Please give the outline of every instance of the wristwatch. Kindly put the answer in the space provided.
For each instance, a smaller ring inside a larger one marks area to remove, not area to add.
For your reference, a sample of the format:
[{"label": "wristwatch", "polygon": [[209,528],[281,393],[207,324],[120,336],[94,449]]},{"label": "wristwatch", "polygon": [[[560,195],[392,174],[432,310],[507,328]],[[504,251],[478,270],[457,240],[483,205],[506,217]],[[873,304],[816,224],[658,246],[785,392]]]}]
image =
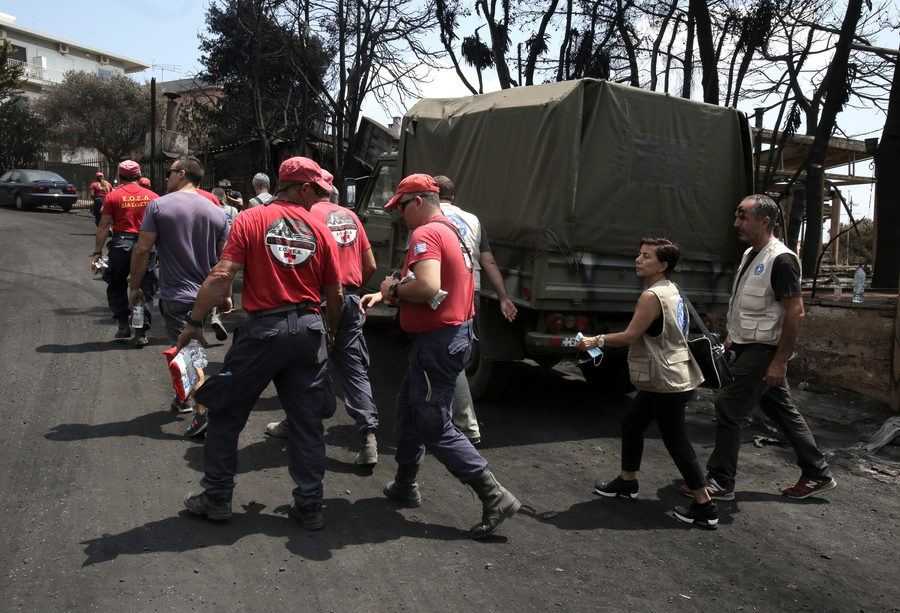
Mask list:
[{"label": "wristwatch", "polygon": [[601,334],[598,339],[597,347],[600,348],[604,347],[605,343],[605,334]]},{"label": "wristwatch", "polygon": [[399,283],[394,283],[390,285],[389,290],[389,296],[392,298],[398,298],[398,289]]},{"label": "wristwatch", "polygon": [[98,256],[98,255],[102,255],[104,253],[101,251],[97,251],[93,252],[91,257]]},{"label": "wristwatch", "polygon": [[202,320],[198,321],[191,318],[191,312],[188,312],[185,317],[186,324],[190,325],[195,327],[202,328]]}]

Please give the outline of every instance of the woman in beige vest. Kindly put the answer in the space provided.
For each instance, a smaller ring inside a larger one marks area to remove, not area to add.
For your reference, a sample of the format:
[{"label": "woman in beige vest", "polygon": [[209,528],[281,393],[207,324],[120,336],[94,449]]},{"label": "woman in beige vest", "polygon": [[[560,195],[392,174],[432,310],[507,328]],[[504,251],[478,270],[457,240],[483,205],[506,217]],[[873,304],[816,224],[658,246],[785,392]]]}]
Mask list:
[{"label": "woman in beige vest", "polygon": [[714,530],[718,522],[717,508],[707,492],[705,476],[685,431],[685,408],[695,389],[704,379],[687,346],[688,313],[677,287],[667,279],[681,255],[679,246],[664,238],[644,238],[636,262],[636,274],[646,282],[648,289],[642,293],[633,317],[626,330],[622,332],[582,338],[575,347],[582,351],[593,348],[629,346],[628,362],[631,381],[638,391],[622,422],[622,459],[620,475],[611,482],[595,486],[595,494],[607,497],[637,498],[639,489],[637,478],[642,456],[645,430],[654,419],[658,425],[664,444],[694,496],[690,509],[676,508],[675,515],[680,520]]}]

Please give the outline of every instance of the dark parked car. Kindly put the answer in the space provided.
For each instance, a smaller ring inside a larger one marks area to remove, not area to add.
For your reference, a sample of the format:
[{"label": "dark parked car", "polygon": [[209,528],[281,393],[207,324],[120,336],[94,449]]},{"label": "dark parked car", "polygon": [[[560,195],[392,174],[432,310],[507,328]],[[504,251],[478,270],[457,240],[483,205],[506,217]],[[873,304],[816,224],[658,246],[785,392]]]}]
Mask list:
[{"label": "dark parked car", "polygon": [[63,212],[69,212],[77,201],[78,197],[75,186],[57,174],[49,171],[16,169],[0,175],[0,204],[14,204],[20,210],[24,210],[33,206],[52,205],[60,207]]}]

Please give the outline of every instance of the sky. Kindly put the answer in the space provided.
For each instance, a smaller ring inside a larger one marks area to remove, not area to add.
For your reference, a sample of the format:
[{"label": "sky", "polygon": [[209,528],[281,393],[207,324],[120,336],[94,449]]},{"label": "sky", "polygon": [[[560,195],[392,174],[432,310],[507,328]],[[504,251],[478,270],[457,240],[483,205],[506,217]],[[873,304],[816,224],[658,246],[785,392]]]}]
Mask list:
[{"label": "sky", "polygon": [[[201,68],[198,33],[205,31],[205,14],[208,0],[134,0],[128,2],[100,2],[96,0],[19,0],[15,2],[0,0],[0,12],[14,16],[17,24],[149,64],[153,68],[131,75],[138,81],[148,81],[154,76],[158,82],[182,78],[197,72]],[[880,137],[885,115],[873,111],[846,110],[838,119],[850,138]],[[420,85],[424,97],[449,97],[469,95],[453,70],[445,70],[431,77],[430,82]],[[364,114],[386,125],[391,122],[391,116],[401,114],[416,101],[398,101],[396,109],[383,110],[375,103],[364,104]],[[868,187],[857,187],[847,192],[859,204],[854,210],[854,215],[872,217],[872,190]],[[896,35],[877,42],[887,48],[897,48]],[[857,165],[856,174],[872,176],[868,163]],[[496,81],[487,79],[484,90],[500,89]],[[471,82],[477,81],[473,72],[469,77]],[[752,108],[742,108],[745,112],[752,113]]]}]

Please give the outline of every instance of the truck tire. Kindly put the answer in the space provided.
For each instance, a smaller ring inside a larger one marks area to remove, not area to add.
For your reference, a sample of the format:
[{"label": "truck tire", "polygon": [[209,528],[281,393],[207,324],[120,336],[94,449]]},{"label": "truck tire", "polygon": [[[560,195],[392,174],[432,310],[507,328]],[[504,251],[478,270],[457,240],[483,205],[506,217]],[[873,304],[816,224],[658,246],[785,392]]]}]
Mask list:
[{"label": "truck tire", "polygon": [[495,398],[504,391],[508,381],[511,363],[504,361],[487,361],[483,359],[477,341],[472,344],[472,351],[465,369],[471,393],[474,400],[485,400]]},{"label": "truck tire", "polygon": [[589,385],[597,388],[600,393],[611,395],[622,395],[635,390],[629,378],[626,353],[621,354],[605,355],[599,366],[589,363],[580,365],[581,372]]}]

